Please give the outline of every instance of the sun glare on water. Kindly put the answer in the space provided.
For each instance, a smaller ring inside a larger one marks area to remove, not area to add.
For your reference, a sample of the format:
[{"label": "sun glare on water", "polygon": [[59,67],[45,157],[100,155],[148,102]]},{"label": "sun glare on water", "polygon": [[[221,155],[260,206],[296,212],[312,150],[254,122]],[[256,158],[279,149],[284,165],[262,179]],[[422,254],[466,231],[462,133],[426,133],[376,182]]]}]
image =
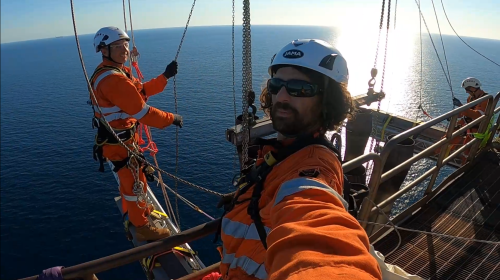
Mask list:
[{"label": "sun glare on water", "polygon": [[[409,109],[418,106],[419,86],[419,77],[415,77],[414,73],[421,73],[414,68],[420,66],[420,51],[416,35],[402,30],[391,30],[389,34],[389,38],[387,50],[387,58],[385,62],[385,76],[383,72],[384,65],[385,47],[385,39],[386,33],[384,29],[381,34],[376,67],[378,71],[376,78],[375,90],[379,91],[383,83],[384,91],[387,97],[382,101],[381,110],[387,111],[393,114],[402,115],[408,117],[414,117],[408,115]],[[366,93],[368,88],[368,82],[371,77],[370,73],[374,65],[377,48],[378,32],[364,32],[354,28],[350,30],[344,28],[339,36],[335,39],[335,45],[347,60],[349,71],[349,90],[352,96],[360,95]],[[369,107],[376,108],[376,102]]]}]

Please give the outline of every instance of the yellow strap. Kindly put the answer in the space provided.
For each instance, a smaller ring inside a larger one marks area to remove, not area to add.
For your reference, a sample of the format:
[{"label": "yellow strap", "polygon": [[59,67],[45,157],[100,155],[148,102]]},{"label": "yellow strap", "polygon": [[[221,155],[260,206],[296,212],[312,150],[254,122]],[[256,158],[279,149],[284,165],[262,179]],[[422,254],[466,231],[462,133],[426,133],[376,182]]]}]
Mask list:
[{"label": "yellow strap", "polygon": [[155,210],[153,210],[153,212],[165,217],[166,218],[168,218],[168,215],[162,212]]},{"label": "yellow strap", "polygon": [[473,137],[478,139],[482,139],[481,143],[479,148],[481,149],[486,145],[488,141],[491,136],[491,128],[493,124],[494,118],[494,116],[491,118],[485,133],[472,133]]},{"label": "yellow strap", "polygon": [[271,152],[268,152],[264,157],[265,162],[270,166],[273,166],[277,161],[273,156]]},{"label": "yellow strap", "polygon": [[381,134],[380,141],[384,141],[384,138],[385,130],[388,125],[389,124],[391,119],[392,119],[392,115],[389,114],[389,115],[382,129]]},{"label": "yellow strap", "polygon": [[175,250],[187,253],[194,255],[196,255],[196,252],[195,251],[184,248],[178,246],[173,248],[174,250],[175,248]]}]

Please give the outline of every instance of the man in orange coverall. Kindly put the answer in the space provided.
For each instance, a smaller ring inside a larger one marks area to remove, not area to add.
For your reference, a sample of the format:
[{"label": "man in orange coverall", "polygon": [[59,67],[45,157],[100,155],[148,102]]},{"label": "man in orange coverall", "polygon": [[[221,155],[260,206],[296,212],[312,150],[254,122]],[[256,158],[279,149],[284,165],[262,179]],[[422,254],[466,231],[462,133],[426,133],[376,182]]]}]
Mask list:
[{"label": "man in orange coverall", "polygon": [[[177,74],[177,62],[173,61],[166,68],[165,72],[153,79],[142,84],[138,79],[132,77],[130,68],[123,66],[129,55],[129,36],[119,28],[113,27],[104,27],[97,32],[94,38],[95,52],[101,52],[103,60],[96,69],[90,80],[98,103],[105,118],[116,133],[129,148],[137,152],[138,135],[136,129],[139,121],[146,125],[162,129],[173,124],[182,128],[182,116],[162,111],[145,103],[147,98],[163,91],[167,84],[167,80]],[[103,159],[107,158],[112,162],[119,177],[122,202],[124,213],[128,212],[129,220],[136,228],[136,236],[138,241],[146,241],[155,240],[170,236],[169,229],[157,228],[148,222],[147,216],[151,210],[150,205],[146,205],[144,195],[147,191],[147,182],[140,165],[129,162],[129,156],[128,152],[105,127],[100,118],[100,114],[91,97],[95,116],[92,123],[98,128],[94,150],[94,158],[100,161],[100,171],[104,171]]]},{"label": "man in orange coverall", "polygon": [[381,272],[376,260],[369,252],[369,240],[364,230],[358,222],[347,210],[347,204],[343,196],[343,171],[338,154],[325,137],[326,131],[338,127],[353,110],[350,94],[347,90],[348,72],[346,61],[338,50],[322,40],[300,39],[289,43],[275,55],[269,68],[270,78],[260,97],[262,108],[272,119],[273,127],[278,133],[277,139],[257,139],[261,148],[255,165],[234,182],[239,190],[220,199],[218,207],[224,206],[225,212],[222,219],[220,235],[224,246],[219,247],[222,258],[220,269],[222,279],[371,279],[382,279]]},{"label": "man in orange coverall", "polygon": [[[487,100],[461,113],[457,121],[457,124],[454,130],[457,130],[485,114],[488,102]],[[481,82],[477,78],[469,77],[462,81],[461,87],[464,88],[469,95],[467,99],[467,104],[488,94],[481,89]],[[462,136],[457,136],[450,141],[449,147],[449,151],[447,152],[447,156],[454,151],[474,139],[473,133],[477,133],[479,125],[476,125],[471,128]],[[470,149],[466,149],[460,156],[462,164],[466,162]],[[457,103],[453,102],[456,106],[463,106],[457,98]],[[440,149],[437,149],[435,154],[439,153]]]}]

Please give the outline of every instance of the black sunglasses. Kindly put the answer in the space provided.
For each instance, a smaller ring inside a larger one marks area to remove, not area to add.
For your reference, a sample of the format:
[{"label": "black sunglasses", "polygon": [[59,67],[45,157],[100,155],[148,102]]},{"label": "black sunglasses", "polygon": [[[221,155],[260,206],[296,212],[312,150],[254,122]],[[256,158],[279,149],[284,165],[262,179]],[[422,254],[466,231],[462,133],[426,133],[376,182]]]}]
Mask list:
[{"label": "black sunglasses", "polygon": [[312,97],[316,95],[321,93],[323,91],[317,85],[309,83],[309,82],[301,80],[291,80],[285,81],[281,79],[277,78],[270,78],[267,83],[267,89],[270,94],[276,95],[280,91],[282,87],[285,87],[289,95],[295,97]]}]

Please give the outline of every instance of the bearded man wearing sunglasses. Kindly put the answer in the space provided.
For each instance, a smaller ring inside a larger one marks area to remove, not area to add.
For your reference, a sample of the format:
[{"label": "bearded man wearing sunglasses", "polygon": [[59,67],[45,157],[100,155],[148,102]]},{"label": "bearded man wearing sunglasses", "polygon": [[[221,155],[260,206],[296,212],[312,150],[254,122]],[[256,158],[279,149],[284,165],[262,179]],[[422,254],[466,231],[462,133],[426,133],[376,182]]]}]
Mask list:
[{"label": "bearded man wearing sunglasses", "polygon": [[261,146],[255,165],[243,172],[235,183],[238,187],[237,191],[224,197],[219,203],[218,207],[224,206],[225,211],[221,223],[221,237],[223,244],[219,249],[222,257],[220,268],[223,279],[382,279],[381,272],[376,260],[369,253],[369,240],[364,230],[355,218],[347,211],[348,205],[343,194],[343,173],[339,154],[326,138],[324,133],[338,127],[353,111],[351,96],[347,90],[348,76],[347,63],[338,50],[322,40],[300,39],[289,43],[274,56],[268,70],[271,77],[262,92],[260,99],[263,110],[271,117],[274,129],[278,132],[277,139],[257,139],[256,144]]}]

